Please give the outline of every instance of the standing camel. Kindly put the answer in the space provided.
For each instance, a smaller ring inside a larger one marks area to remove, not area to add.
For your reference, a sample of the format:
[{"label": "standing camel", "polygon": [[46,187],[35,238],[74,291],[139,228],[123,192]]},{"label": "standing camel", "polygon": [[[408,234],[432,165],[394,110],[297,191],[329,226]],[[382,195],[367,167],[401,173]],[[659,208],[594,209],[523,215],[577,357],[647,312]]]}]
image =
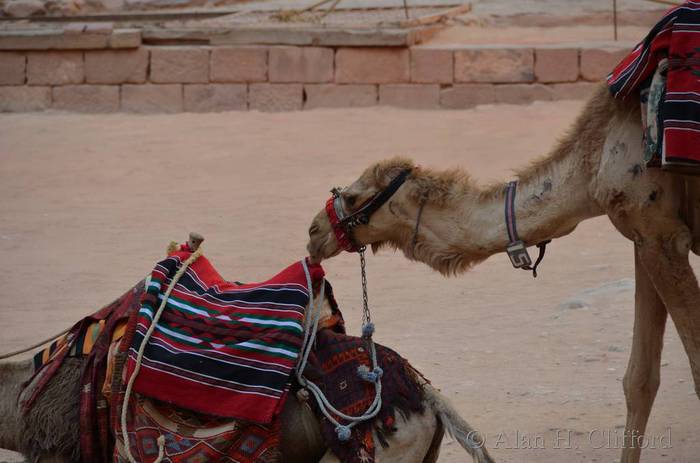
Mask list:
[{"label": "standing camel", "polygon": [[[32,360],[0,363],[0,448],[23,452],[29,461],[48,463],[70,463],[80,461],[80,385],[81,373],[86,363],[83,358],[68,357],[64,362],[30,410],[22,415],[18,405],[18,397],[26,381],[31,378],[34,369]],[[445,430],[471,455],[475,463],[493,463],[482,438],[459,414],[441,393],[427,383],[423,385],[423,412],[407,414],[396,411],[396,431],[383,436],[388,446],[375,445],[375,460],[384,463],[436,463]],[[291,394],[281,413],[280,453],[283,461],[290,463],[340,463],[339,459],[325,446],[318,420],[310,407]],[[327,297],[321,307],[319,326],[326,326],[324,321],[333,315]]]},{"label": "standing camel", "polygon": [[[700,397],[700,289],[689,262],[689,251],[700,254],[700,177],[691,177],[646,167],[643,162],[641,116],[638,102],[619,101],[611,97],[605,85],[601,84],[566,135],[548,155],[519,172],[514,212],[520,237],[528,246],[570,234],[580,221],[606,214],[619,232],[634,243],[636,287],[633,344],[623,383],[628,408],[622,463],[639,462],[641,441],[659,385],[661,352],[667,313],[671,316],[689,358],[696,392]],[[506,251],[509,242],[504,215],[506,189],[503,183],[480,189],[461,169],[438,171],[414,166],[410,160],[395,158],[372,165],[351,185],[340,192],[340,202],[347,215],[356,211],[406,169],[411,171],[407,180],[368,222],[352,229],[355,245],[371,245],[374,250],[387,246],[401,250],[407,258],[424,263],[445,275],[459,274],[494,254]],[[308,250],[314,260],[328,259],[341,251],[325,209],[312,220]]]}]

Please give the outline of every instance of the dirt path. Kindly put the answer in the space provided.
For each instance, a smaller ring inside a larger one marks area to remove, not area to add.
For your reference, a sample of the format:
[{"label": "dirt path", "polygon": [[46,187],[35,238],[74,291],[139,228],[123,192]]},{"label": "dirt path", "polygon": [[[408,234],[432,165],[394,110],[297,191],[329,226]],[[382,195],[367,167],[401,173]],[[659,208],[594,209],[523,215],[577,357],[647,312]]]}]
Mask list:
[{"label": "dirt path", "polygon": [[[515,106],[490,106],[467,111],[406,111],[384,108],[275,114],[248,113],[157,115],[0,115],[0,247],[6,268],[0,281],[0,352],[26,345],[70,325],[74,320],[114,298],[151,269],[170,239],[183,240],[191,229],[204,233],[207,256],[231,279],[260,280],[304,255],[308,222],[322,205],[331,186],[350,182],[369,162],[395,154],[409,155],[424,165],[465,167],[481,180],[506,179],[511,169],[546,151],[581,108],[579,101]],[[612,462],[620,455],[606,443],[603,433],[621,434],[626,412],[621,382],[630,348],[633,287],[632,248],[604,218],[587,221],[570,236],[552,243],[538,279],[511,269],[506,256],[496,256],[463,277],[447,279],[388,252],[369,258],[370,295],[380,341],[400,351],[450,396],[467,419],[486,434],[498,462]],[[661,388],[649,429],[655,437],[670,434],[672,448],[647,451],[645,462],[692,462],[700,452],[696,431],[700,408],[678,337],[671,325],[664,352]],[[360,292],[357,257],[346,254],[327,263],[326,268],[353,332],[357,333],[360,317]],[[466,461],[463,452],[453,443],[445,443],[441,462]],[[564,439],[571,429],[571,448],[555,449],[557,432]]]}]

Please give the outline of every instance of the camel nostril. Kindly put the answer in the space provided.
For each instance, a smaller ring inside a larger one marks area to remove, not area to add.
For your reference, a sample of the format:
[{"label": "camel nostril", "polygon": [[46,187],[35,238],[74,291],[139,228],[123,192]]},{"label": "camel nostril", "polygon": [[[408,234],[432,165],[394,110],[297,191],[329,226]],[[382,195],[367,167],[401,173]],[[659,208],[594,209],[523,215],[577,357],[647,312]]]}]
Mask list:
[{"label": "camel nostril", "polygon": [[319,231],[320,227],[316,224],[313,224],[309,229],[309,235],[311,235],[315,234]]}]

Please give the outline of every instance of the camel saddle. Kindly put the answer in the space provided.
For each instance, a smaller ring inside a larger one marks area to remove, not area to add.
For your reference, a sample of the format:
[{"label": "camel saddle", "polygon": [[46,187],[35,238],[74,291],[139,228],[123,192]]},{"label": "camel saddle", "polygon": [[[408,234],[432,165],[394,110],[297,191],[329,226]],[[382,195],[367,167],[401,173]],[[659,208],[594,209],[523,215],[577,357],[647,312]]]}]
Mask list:
[{"label": "camel saddle", "polygon": [[700,175],[700,1],[687,1],[681,5],[670,9],[665,15],[651,30],[644,40],[637,45],[632,52],[619,63],[607,79],[610,92],[614,97],[623,99],[636,93],[640,97],[644,130],[644,144],[647,155],[647,164],[651,167],[657,167],[684,174]]},{"label": "camel saddle", "polygon": [[[227,461],[244,463],[280,461],[281,455],[304,454],[280,436],[281,408],[275,404],[273,418],[267,424],[227,417],[227,413],[203,413],[195,407],[177,404],[141,393],[133,394],[128,403],[124,404],[125,386],[130,372],[128,364],[139,322],[143,320],[143,307],[152,308],[157,297],[152,278],[140,282],[112,303],[77,323],[66,335],[38,354],[35,360],[38,370],[22,393],[22,404],[27,410],[68,356],[80,356],[87,362],[81,378],[80,418],[81,440],[80,445],[81,461],[91,463],[110,461],[125,462],[124,446],[129,445],[132,454],[142,463],[156,461],[158,449],[157,439],[165,437],[164,462],[196,461],[201,462]],[[306,436],[307,441],[321,440],[345,463],[366,463],[374,461],[373,432],[379,437],[380,444],[386,444],[382,436],[394,432],[395,413],[406,415],[422,411],[423,386],[427,381],[402,358],[392,350],[376,344],[379,364],[384,371],[382,400],[383,404],[377,419],[356,426],[349,441],[339,442],[333,425],[326,419],[312,400],[297,403],[296,397],[309,397],[299,393],[299,385],[291,380],[278,404],[283,406],[290,395],[295,396],[294,407],[284,409],[285,420],[297,421],[306,410],[312,410],[321,428],[316,430],[320,437]],[[326,280],[326,296],[330,302],[332,314],[317,335],[316,348],[309,359],[305,376],[318,384],[331,402],[346,414],[358,414],[373,400],[373,388],[357,377],[358,366],[370,364],[366,340],[346,335],[342,314],[334,298],[331,285]],[[127,428],[130,442],[121,442],[120,413],[123,405],[128,408]],[[260,286],[236,284],[231,289],[256,289]],[[171,263],[160,262],[156,268],[163,274]],[[154,389],[163,382],[155,382]]]}]

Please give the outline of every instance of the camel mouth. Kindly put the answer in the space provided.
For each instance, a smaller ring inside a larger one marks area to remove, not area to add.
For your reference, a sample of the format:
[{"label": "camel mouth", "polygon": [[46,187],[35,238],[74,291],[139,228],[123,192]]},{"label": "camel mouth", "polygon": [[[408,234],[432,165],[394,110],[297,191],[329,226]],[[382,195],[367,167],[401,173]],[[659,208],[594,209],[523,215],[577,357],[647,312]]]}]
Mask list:
[{"label": "camel mouth", "polygon": [[313,263],[319,263],[323,260],[334,257],[341,253],[342,251],[337,244],[334,237],[328,234],[322,237],[315,236],[310,236],[310,239],[307,245],[307,250],[309,254],[310,258]]}]

